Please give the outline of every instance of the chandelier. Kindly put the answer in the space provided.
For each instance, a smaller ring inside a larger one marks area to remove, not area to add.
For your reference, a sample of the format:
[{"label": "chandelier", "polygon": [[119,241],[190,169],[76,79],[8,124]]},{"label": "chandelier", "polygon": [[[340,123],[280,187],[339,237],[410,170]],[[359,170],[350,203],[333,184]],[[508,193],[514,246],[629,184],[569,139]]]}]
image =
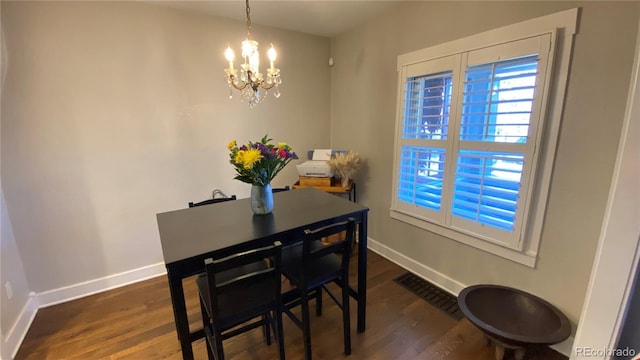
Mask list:
[{"label": "chandelier", "polygon": [[247,37],[242,43],[242,56],[244,59],[244,63],[240,65],[240,69],[235,69],[233,62],[235,56],[233,50],[228,46],[225,52],[225,56],[229,63],[229,68],[224,70],[230,93],[229,98],[233,98],[233,88],[239,90],[241,95],[241,101],[245,101],[252,108],[265,99],[267,95],[267,91],[275,86],[274,95],[277,99],[281,96],[278,87],[281,83],[280,73],[280,69],[274,67],[274,62],[277,55],[272,43],[267,53],[270,62],[270,66],[267,70],[266,79],[259,70],[259,60],[258,43],[252,39],[249,0],[246,0],[247,33]]}]

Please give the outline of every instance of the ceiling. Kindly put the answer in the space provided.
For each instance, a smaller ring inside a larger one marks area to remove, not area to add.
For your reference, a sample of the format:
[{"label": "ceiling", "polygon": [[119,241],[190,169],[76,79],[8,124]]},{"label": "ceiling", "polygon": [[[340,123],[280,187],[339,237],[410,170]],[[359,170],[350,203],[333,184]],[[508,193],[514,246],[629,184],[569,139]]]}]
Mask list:
[{"label": "ceiling", "polygon": [[[263,0],[251,0],[250,5],[250,13],[252,23],[328,37],[331,37],[349,30],[364,22],[377,16],[403,0],[390,0],[386,1],[370,0],[344,0],[340,1],[320,0],[293,0],[285,1]],[[240,20],[246,20],[245,0],[207,1],[151,0],[147,2],[159,5],[191,10],[228,18]]]}]

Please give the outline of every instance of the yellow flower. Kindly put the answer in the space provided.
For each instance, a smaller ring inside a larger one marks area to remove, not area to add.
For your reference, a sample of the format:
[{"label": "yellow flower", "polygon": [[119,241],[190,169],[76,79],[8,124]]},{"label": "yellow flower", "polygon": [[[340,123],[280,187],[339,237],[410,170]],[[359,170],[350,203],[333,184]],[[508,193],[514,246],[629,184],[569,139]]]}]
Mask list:
[{"label": "yellow flower", "polygon": [[227,147],[229,151],[230,150],[235,147],[237,146],[237,144],[236,140],[234,140],[230,142],[229,143]]},{"label": "yellow flower", "polygon": [[238,163],[243,163],[244,155],[246,151],[244,150],[239,150],[236,154],[235,158],[235,162]]},{"label": "yellow flower", "polygon": [[247,150],[238,152],[243,152],[243,154],[240,161],[238,161],[238,157],[236,157],[236,161],[242,163],[245,169],[251,169],[254,165],[257,162],[262,159],[262,155],[260,151],[261,150],[251,148]]},{"label": "yellow flower", "polygon": [[277,148],[282,149],[286,149],[288,147],[287,143],[283,142],[278,142],[277,144]]}]

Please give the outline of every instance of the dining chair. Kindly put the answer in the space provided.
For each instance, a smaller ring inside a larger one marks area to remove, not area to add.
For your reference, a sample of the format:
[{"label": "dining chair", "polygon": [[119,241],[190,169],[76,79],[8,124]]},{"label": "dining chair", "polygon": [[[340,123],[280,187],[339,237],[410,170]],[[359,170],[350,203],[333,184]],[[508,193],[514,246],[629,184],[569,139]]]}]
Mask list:
[{"label": "dining chair", "polygon": [[[310,298],[316,298],[316,313],[320,316],[322,309],[322,295],[323,289],[342,310],[343,320],[344,354],[349,355],[351,351],[349,298],[350,292],[348,281],[352,244],[354,236],[355,220],[351,217],[348,221],[337,223],[312,230],[305,229],[302,244],[283,249],[282,256],[282,273],[295,287],[291,292],[295,291],[299,298],[290,299],[287,293],[288,299],[283,310],[303,332],[304,347],[306,360],[311,360],[311,335],[309,302]],[[319,240],[324,237],[343,233],[341,239],[324,246]],[[326,286],[334,281],[341,289],[341,301],[336,297]],[[301,308],[301,320],[290,310],[299,304]],[[343,254],[338,256],[337,252]]]},{"label": "dining chair", "polygon": [[[236,195],[232,195],[228,197],[218,190],[216,188],[213,193],[214,198],[194,203],[193,201],[188,203],[189,208],[197,207],[229,201],[236,200]],[[219,280],[222,281],[230,279],[242,273],[243,271],[252,270],[254,271],[259,270],[262,265],[266,268],[266,264],[260,264],[262,263],[258,262],[252,265],[248,268],[243,269],[239,268],[233,269],[217,275]],[[220,194],[224,197],[215,198],[215,194]],[[206,272],[202,272],[197,275],[200,276],[204,276]]]},{"label": "dining chair", "polygon": [[194,203],[195,202],[189,202],[188,204],[189,208],[201,206],[218,203],[227,201],[236,200],[236,195],[232,195],[228,197],[215,198],[209,199],[202,201]]},{"label": "dining chair", "polygon": [[[281,284],[281,243],[277,241],[272,245],[232,255],[222,259],[216,260],[209,258],[205,260],[206,276],[201,277],[196,280],[199,293],[202,316],[209,359],[224,360],[223,341],[232,337],[261,326],[265,327],[264,334],[267,344],[271,344],[271,334],[272,330],[278,343],[279,356],[281,360],[285,359],[282,319]],[[220,282],[219,274],[258,263],[264,263],[267,258],[272,259],[271,266],[258,270],[243,273]]]},{"label": "dining chair", "polygon": [[[222,283],[229,280],[246,273],[263,270],[267,268],[267,264],[263,261],[258,261],[253,263],[238,267],[216,274],[216,278],[219,283]],[[219,190],[215,189],[212,194],[213,198],[198,202],[189,202],[187,207],[191,208],[229,201],[236,200],[236,195],[227,196]],[[200,278],[206,275],[206,271],[204,271],[197,274],[197,278]],[[264,331],[267,336],[269,335],[266,325]],[[216,198],[215,195],[220,195],[221,197]]]}]

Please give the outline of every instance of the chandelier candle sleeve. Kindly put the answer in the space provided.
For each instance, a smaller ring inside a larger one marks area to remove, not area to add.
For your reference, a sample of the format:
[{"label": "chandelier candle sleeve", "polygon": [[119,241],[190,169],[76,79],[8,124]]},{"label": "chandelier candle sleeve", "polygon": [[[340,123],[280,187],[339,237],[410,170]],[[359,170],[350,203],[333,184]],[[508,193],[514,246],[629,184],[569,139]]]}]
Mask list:
[{"label": "chandelier candle sleeve", "polygon": [[231,49],[229,45],[225,51],[225,56],[226,58],[229,62],[229,69],[232,70],[234,69],[233,65],[233,61],[235,57],[235,55],[232,49]]},{"label": "chandelier candle sleeve", "polygon": [[270,70],[273,71],[274,69],[274,62],[277,56],[277,54],[275,48],[274,49],[273,44],[271,44],[271,46],[267,53],[270,60]]},{"label": "chandelier candle sleeve", "polygon": [[245,65],[249,64],[248,65],[249,69],[256,75],[260,75],[259,70],[259,60],[258,43],[253,40],[247,39],[242,42],[242,55],[245,61]]}]

